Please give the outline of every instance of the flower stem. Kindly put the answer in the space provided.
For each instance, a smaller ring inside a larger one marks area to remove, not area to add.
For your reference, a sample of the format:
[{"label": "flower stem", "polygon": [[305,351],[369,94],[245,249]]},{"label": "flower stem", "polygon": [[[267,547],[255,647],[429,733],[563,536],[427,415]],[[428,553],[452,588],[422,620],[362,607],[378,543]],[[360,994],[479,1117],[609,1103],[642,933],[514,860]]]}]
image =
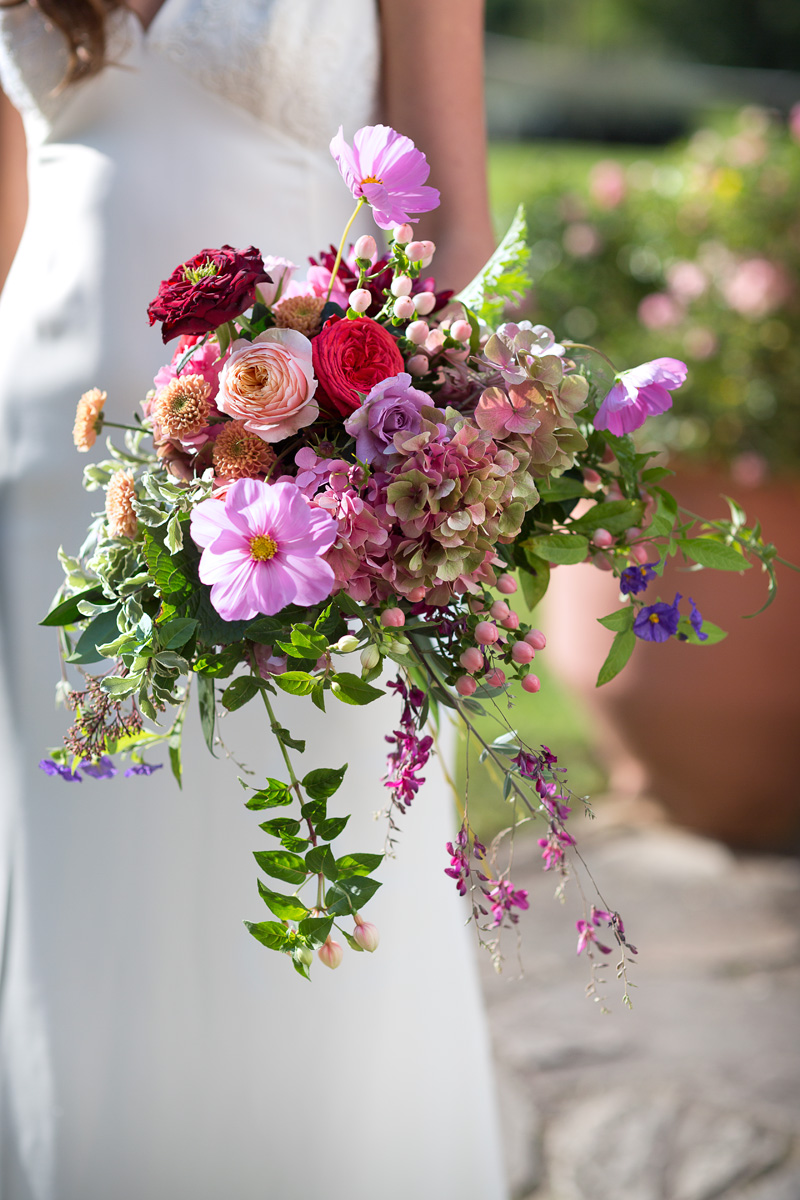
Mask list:
[{"label": "flower stem", "polygon": [[331,295],[341,261],[346,240],[352,226],[358,214],[363,206],[366,202],[366,198],[362,196],[359,200],[344,230],[337,252],[329,286],[326,296],[326,304],[330,299]]},{"label": "flower stem", "polygon": [[102,422],[102,428],[111,427],[138,433],[146,432],[142,426],[132,426],[108,420],[104,418]]},{"label": "flower stem", "polygon": [[566,341],[562,344],[568,349],[583,349],[596,354],[606,362],[611,368],[615,375],[617,374],[617,368],[607,355],[595,347],[587,344],[578,343]]}]

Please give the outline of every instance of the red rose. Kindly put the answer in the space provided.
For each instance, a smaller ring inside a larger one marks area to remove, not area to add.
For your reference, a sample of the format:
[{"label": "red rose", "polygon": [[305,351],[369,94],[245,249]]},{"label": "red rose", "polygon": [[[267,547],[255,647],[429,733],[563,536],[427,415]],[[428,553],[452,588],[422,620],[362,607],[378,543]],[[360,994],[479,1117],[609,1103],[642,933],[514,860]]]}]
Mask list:
[{"label": "red rose", "polygon": [[253,245],[242,251],[225,244],[219,249],[205,249],[175,269],[169,278],[161,283],[157,296],[148,307],[149,324],[162,321],[162,337],[164,344],[179,335],[204,335],[244,312],[254,301],[256,284],[272,281],[266,272],[260,252]]},{"label": "red rose", "polygon": [[331,318],[312,342],[313,366],[319,385],[316,395],[321,405],[345,417],[360,407],[363,395],[367,395],[375,384],[405,370],[404,361],[394,338],[385,327],[370,319],[362,317],[355,319]]}]

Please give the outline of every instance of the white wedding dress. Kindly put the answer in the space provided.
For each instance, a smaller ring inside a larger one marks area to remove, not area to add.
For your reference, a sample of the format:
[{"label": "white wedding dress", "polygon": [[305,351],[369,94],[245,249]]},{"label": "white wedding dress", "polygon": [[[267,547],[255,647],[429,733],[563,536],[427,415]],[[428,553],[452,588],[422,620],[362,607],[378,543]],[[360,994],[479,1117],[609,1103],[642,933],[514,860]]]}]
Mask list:
[{"label": "white wedding dress", "polygon": [[[371,117],[377,70],[377,17],[372,0],[166,0],[147,35],[128,11],[113,16],[112,65],[88,82],[53,93],[66,65],[62,39],[29,4],[0,10],[0,79],[25,116],[30,150],[30,215],[0,307],[0,509],[2,681],[0,692],[0,1198],[7,1200],[402,1200],[501,1200],[505,1193],[490,1066],[465,905],[443,872],[454,815],[437,767],[405,820],[397,858],[383,864],[384,887],[366,911],[383,935],[375,956],[349,952],[335,973],[315,963],[310,984],[249,936],[240,922],[270,917],[256,892],[253,850],[268,847],[256,815],[245,810],[233,762],[209,758],[193,713],[187,727],[183,792],[165,769],[152,776],[66,784],[36,770],[47,746],[59,745],[68,715],[52,703],[59,668],[53,631],[37,627],[60,581],[57,546],[76,551],[97,496],[84,494],[70,434],[76,399],[91,385],[107,389],[109,416],[126,421],[166,355],[144,312],[161,279],[196,250],[226,242],[287,256],[300,263],[338,237],[353,204],[326,149],[340,121],[349,135]],[[345,839],[350,850],[381,850],[384,738],[400,711],[393,699],[362,710],[331,703],[329,717],[286,697],[282,719],[309,743],[303,766],[351,764],[340,802],[356,811]],[[283,771],[260,714],[246,710],[225,721],[226,741],[261,777]]]}]

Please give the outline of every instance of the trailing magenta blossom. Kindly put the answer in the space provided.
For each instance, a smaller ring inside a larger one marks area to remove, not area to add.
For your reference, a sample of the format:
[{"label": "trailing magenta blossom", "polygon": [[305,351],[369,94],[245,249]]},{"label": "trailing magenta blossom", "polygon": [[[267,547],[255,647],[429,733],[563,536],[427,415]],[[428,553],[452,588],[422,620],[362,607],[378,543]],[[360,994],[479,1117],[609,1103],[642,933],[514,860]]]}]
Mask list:
[{"label": "trailing magenta blossom", "polygon": [[393,735],[386,737],[386,741],[395,748],[388,754],[388,771],[383,783],[392,793],[394,803],[402,813],[411,803],[425,780],[419,773],[426,765],[432,752],[433,738],[429,735],[420,737],[418,731],[419,717],[425,697],[422,691],[415,687],[408,688],[399,677],[396,681],[387,683],[387,687],[400,695],[404,702],[400,724],[401,728],[394,731]]},{"label": "trailing magenta blossom", "polygon": [[198,572],[202,582],[211,585],[211,604],[225,620],[250,619],[260,614],[275,614],[291,603],[310,605],[329,597],[334,581],[333,569],[321,557],[332,545],[337,533],[337,523],[323,510],[310,508],[299,488],[288,481],[271,485],[256,479],[241,479],[231,486],[224,501],[211,499],[200,502],[191,513],[191,536],[203,550]]},{"label": "trailing magenta blossom", "polygon": [[636,595],[646,590],[649,582],[657,576],[654,567],[658,567],[659,559],[652,563],[638,564],[632,565],[622,571],[619,583],[621,593],[625,595]]},{"label": "trailing magenta blossom", "polygon": [[672,405],[671,391],[681,386],[686,379],[688,368],[681,360],[663,357],[617,374],[614,385],[603,400],[594,419],[596,429],[606,430],[618,436],[630,433],[644,424],[647,417],[667,411]]},{"label": "trailing magenta blossom", "polygon": [[633,624],[633,631],[636,636],[643,640],[662,643],[677,633],[680,616],[678,606],[682,596],[676,593],[672,606],[660,601],[642,608],[636,617]]},{"label": "trailing magenta blossom", "polygon": [[413,141],[389,127],[380,125],[362,127],[354,136],[352,148],[344,138],[342,126],[331,141],[330,149],[345,182],[355,199],[365,199],[371,206],[376,224],[385,230],[417,219],[410,214],[430,211],[439,205],[439,193],[437,189],[424,185],[430,171],[425,155],[415,147]]}]

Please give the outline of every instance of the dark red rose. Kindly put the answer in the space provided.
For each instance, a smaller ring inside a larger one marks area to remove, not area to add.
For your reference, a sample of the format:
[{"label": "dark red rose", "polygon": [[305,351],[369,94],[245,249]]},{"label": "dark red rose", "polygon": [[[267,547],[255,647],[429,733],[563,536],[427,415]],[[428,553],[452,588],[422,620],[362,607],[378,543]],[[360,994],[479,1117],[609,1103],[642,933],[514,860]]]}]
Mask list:
[{"label": "dark red rose", "polygon": [[318,381],[317,397],[322,407],[346,417],[363,403],[360,394],[367,394],[376,383],[405,370],[404,362],[395,339],[385,327],[370,319],[362,317],[355,319],[331,318],[312,341],[313,369]]},{"label": "dark red rose", "polygon": [[176,268],[168,279],[161,283],[157,296],[148,307],[149,323],[162,322],[162,339],[165,344],[179,335],[203,335],[241,314],[254,302],[256,284],[272,281],[265,271],[261,253],[253,245],[241,251],[225,244],[219,249],[205,249]]}]

